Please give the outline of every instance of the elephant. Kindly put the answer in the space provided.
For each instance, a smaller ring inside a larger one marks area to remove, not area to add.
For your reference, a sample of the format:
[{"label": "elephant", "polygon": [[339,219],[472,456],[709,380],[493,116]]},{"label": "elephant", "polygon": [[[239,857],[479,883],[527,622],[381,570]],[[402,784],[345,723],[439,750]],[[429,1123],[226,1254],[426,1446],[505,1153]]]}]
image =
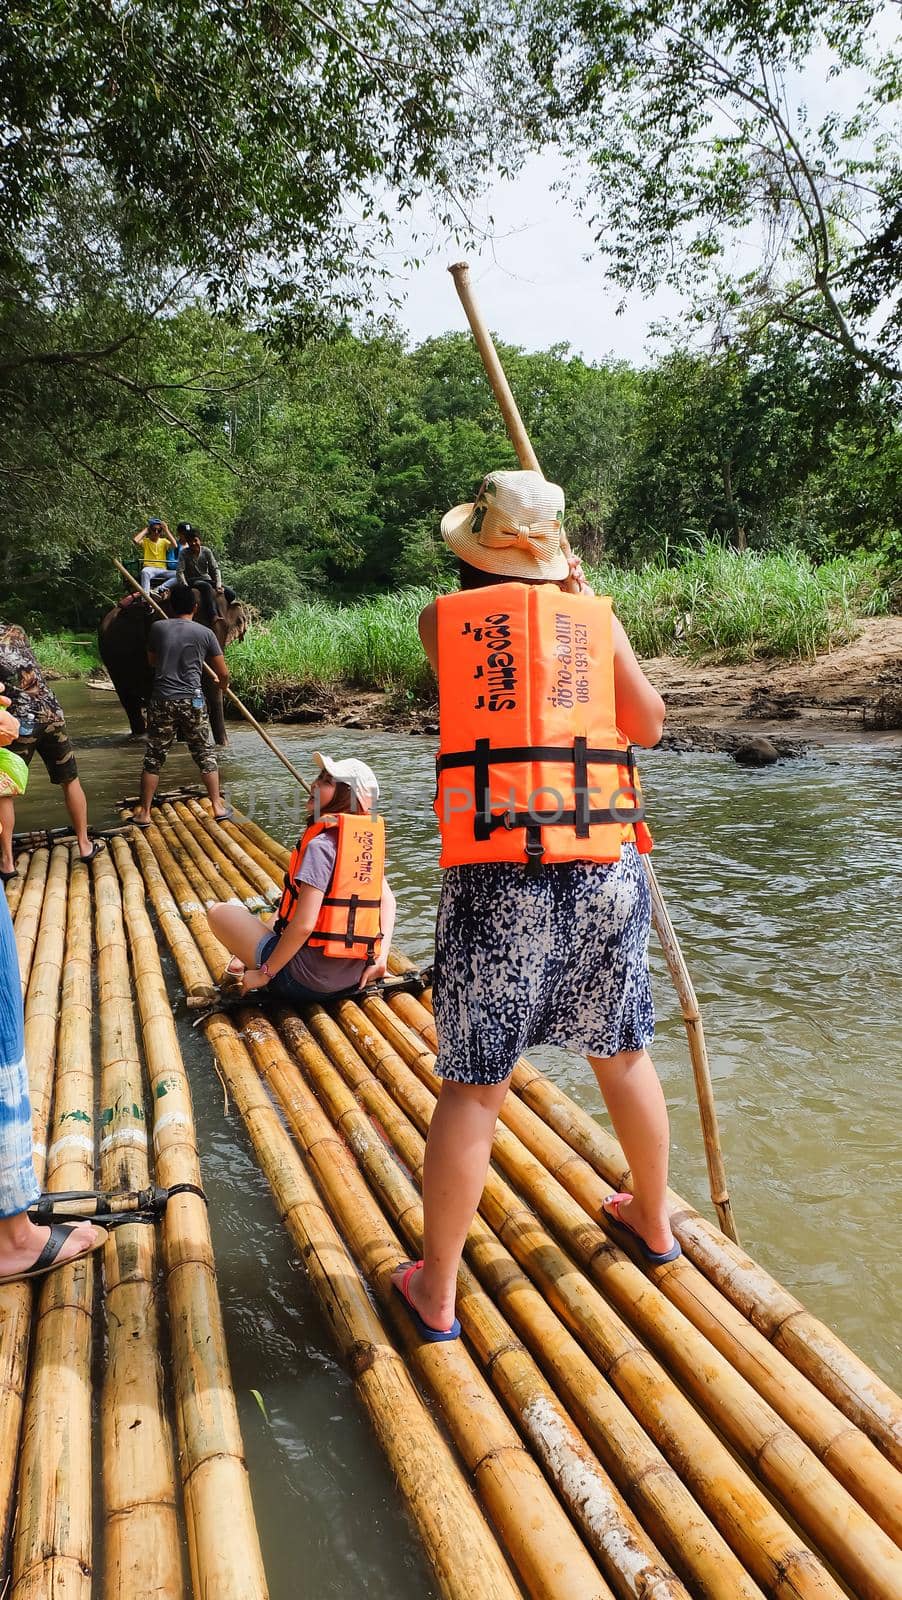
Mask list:
[{"label": "elephant", "polygon": [[[98,630],[100,654],[128,718],[133,738],[143,736],[146,730],[145,711],[152,690],[153,672],[146,657],[149,629],[158,616],[142,596],[132,594],[124,597],[101,619]],[[240,601],[219,594],[215,597],[218,614],[213,629],[224,651],[233,642],[243,638],[249,624],[249,612]],[[227,745],[222,690],[205,672],[203,683],[214,741],[220,746]],[[162,609],[167,610],[167,595],[155,596]]]}]

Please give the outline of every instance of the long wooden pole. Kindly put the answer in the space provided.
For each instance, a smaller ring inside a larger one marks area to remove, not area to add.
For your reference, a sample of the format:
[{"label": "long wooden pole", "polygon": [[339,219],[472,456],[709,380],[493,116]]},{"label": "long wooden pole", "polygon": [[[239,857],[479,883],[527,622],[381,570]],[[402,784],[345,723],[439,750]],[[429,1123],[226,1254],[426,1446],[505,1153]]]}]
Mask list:
[{"label": "long wooden pole", "polygon": [[[229,686],[223,689],[224,696],[236,707],[243,718],[251,724],[269,748],[303,788],[309,792],[310,785],[301,775],[281,749],[267,733],[240,699]],[[154,610],[165,620],[169,620],[166,613],[150,595],[146,595],[140,585],[116,557],[112,557],[115,566],[130,586],[145,598]],[[218,682],[217,676],[205,662],[204,669],[210,678]]]},{"label": "long wooden pole", "polygon": [[[686,965],[650,858],[646,855],[643,860],[652,895],[653,919],[680,1002],[686,1028],[701,1121],[711,1196],[723,1232],[735,1242],[739,1241],[727,1186],[712,1082],[700,1016]],[[490,334],[472,292],[468,265],[462,261],[449,268],[510,437],[523,468],[541,472],[541,468],[523,422]],[[564,533],[560,544],[568,558],[573,553]]]}]

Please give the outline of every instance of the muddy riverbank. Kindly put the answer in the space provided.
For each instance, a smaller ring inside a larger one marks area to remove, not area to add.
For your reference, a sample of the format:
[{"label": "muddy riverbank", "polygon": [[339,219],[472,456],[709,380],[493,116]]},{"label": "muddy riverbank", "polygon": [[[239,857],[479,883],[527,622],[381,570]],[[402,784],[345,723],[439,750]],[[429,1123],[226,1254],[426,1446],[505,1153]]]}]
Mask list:
[{"label": "muddy riverbank", "polygon": [[[658,657],[643,664],[667,703],[667,724],[663,747],[678,750],[734,750],[739,743],[757,734],[768,737],[781,755],[800,754],[808,744],[902,729],[902,615],[863,620],[855,641],[810,660],[769,659],[729,665],[694,663],[683,657]],[[271,720],[306,724],[339,723],[348,728],[431,734],[437,731],[437,704],[417,704],[402,694],[319,686],[279,687],[257,709]]]}]

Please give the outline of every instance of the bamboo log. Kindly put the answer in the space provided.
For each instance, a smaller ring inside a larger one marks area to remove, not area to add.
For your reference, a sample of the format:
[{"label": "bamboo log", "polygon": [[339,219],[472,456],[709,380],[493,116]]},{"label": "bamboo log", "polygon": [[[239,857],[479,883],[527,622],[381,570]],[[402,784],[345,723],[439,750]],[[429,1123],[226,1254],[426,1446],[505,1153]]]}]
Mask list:
[{"label": "bamboo log", "polygon": [[[170,845],[171,831],[165,823],[161,826],[153,825],[146,831],[136,829],[134,843],[142,869],[147,858],[138,841],[144,841],[156,861],[163,880],[177,902],[178,909],[209,971],[202,981],[211,987],[209,972],[220,975],[229,959],[229,953],[214,936],[208,922],[204,905],[196,896],[196,892],[186,876]],[[168,920],[162,928],[167,939],[171,939],[174,925]],[[175,945],[172,951],[177,955]]]},{"label": "bamboo log", "polygon": [[39,928],[50,861],[50,852],[44,848],[33,853],[15,915],[15,933],[21,980],[23,1001],[27,989]]},{"label": "bamboo log", "polygon": [[[44,1600],[59,1593],[73,1600],[90,1600],[92,1585],[92,1473],[84,1467],[91,1457],[91,1366],[94,1258],[88,1257],[56,1271],[45,1280],[38,1297],[32,1368],[19,1463],[19,1505],[15,1531],[12,1600]],[[47,1190],[90,1189],[94,1180],[94,1091],[91,1046],[91,900],[88,868],[73,853],[69,889],[52,1138],[47,1159]]]},{"label": "bamboo log", "polygon": [[[253,911],[268,909],[268,901],[237,865],[232,856],[219,843],[217,826],[212,816],[208,821],[201,812],[201,821],[203,829],[203,853],[229,885],[232,895],[237,895],[246,907]],[[196,837],[192,830],[197,826],[198,819],[185,802],[175,802],[172,808],[174,815],[192,837]]]},{"label": "bamboo log", "polygon": [[[281,749],[266,732],[248,709],[230,687],[226,686],[222,691],[225,698],[237,708],[240,714],[258,733],[268,747],[302,787],[307,790],[309,786]],[[145,595],[140,585],[117,558],[113,557],[114,565],[132,589],[142,594],[149,604],[163,619],[167,619],[167,614],[150,595]],[[217,676],[205,662],[204,670],[210,678],[218,682]]]},{"label": "bamboo log", "polygon": [[[677,1192],[667,1190],[671,1223],[687,1257],[717,1288],[838,1410],[859,1428],[896,1467],[902,1468],[902,1399],[827,1326]],[[631,1176],[621,1148],[602,1126],[528,1061],[520,1059],[511,1078],[514,1092],[615,1190],[630,1188]],[[398,975],[413,969],[413,963],[393,949],[388,964]],[[419,997],[420,1006],[431,1011],[431,996],[428,990]],[[435,1045],[434,1025],[422,1029],[431,1046]]]},{"label": "bamboo log", "polygon": [[579,1595],[610,1599],[611,1591],[600,1577],[591,1558],[460,1341],[442,1347],[422,1341],[390,1284],[390,1273],[406,1253],[371,1198],[345,1146],[292,1066],[285,1050],[270,1024],[257,1014],[241,1012],[242,1036],[259,1070],[264,1073],[301,1147],[330,1215],[336,1221],[408,1353],[408,1357],[442,1411],[452,1437],[462,1455],[484,1505],[531,1596]]},{"label": "bamboo log", "polygon": [[[479,1277],[550,1378],[558,1395],[654,1540],[694,1590],[713,1600],[731,1600],[762,1594],[684,1484],[592,1362],[479,1215],[468,1233],[467,1251]],[[416,1106],[416,1123],[427,1127],[433,1103],[430,1093],[406,1070],[394,1076],[395,1101],[336,1022],[318,1006],[308,1013],[308,1027],[419,1185],[425,1143],[406,1113]],[[296,1023],[278,1022],[293,1048]]]},{"label": "bamboo log", "polygon": [[302,1256],[308,1277],[382,1446],[391,1463],[403,1497],[416,1524],[445,1600],[515,1600],[520,1592],[454,1458],[416,1390],[371,1303],[342,1242],[273,1107],[234,1028],[221,1014],[205,1021],[204,1029],[230,1092],[244,1120],[259,1163],[272,1188],[277,1207]]},{"label": "bamboo log", "polygon": [[[174,955],[186,995],[213,998],[216,992],[206,965],[190,932],[191,923],[188,916],[184,920],[167,885],[153,850],[141,831],[134,829],[132,843],[151,902],[166,939]],[[205,925],[207,916],[199,909]]]},{"label": "bamboo log", "polygon": [[69,851],[64,847],[55,847],[51,853],[25,1004],[25,1045],[34,1134],[34,1164],[40,1182],[46,1166],[46,1146],[44,1142],[49,1124],[53,1089],[60,987],[65,942],[69,868]]},{"label": "bamboo log", "polygon": [[[105,1525],[105,1594],[108,1600],[132,1600],[135,1595],[160,1593],[177,1599],[185,1594],[177,1515],[173,1441],[168,1419],[156,1293],[156,1245],[154,1229],[138,1222],[115,1228],[104,1250],[108,1356],[101,1401],[101,1427]],[[94,862],[101,1062],[100,1175],[103,1189],[139,1189],[149,1184],[144,1096],[133,1009],[119,884],[109,851]]]},{"label": "bamboo log", "polygon": [[[485,1372],[576,1523],[615,1592],[625,1597],[686,1597],[686,1589],[664,1565],[656,1549],[608,1479],[573,1422],[474,1275],[463,1268],[457,1301],[461,1322]],[[297,1016],[282,1011],[275,1018],[286,1047],[323,1105],[331,1123],[347,1142],[384,1209],[402,1231],[415,1259],[422,1253],[422,1206],[411,1183],[382,1142],[391,1123],[389,1138],[405,1165],[421,1167],[424,1142],[373,1079],[379,1133],[321,1043]],[[252,1057],[288,1115],[297,1112],[300,1096],[313,1159],[319,1150],[318,1138],[327,1139],[324,1122],[305,1086],[298,1086],[281,1052],[272,1050],[273,1038],[255,1017],[248,1031]],[[714,1535],[730,1571],[720,1591],[731,1600],[744,1593],[760,1594]],[[333,1043],[353,1055],[343,1035],[325,1011],[315,1007],[311,1021],[324,1027]],[[370,1209],[374,1234],[378,1231],[373,1204],[362,1185],[355,1206]],[[489,1234],[484,1224],[477,1224],[473,1235]]]},{"label": "bamboo log", "polygon": [[[48,1028],[48,1012],[55,1017],[63,955],[62,930],[67,903],[60,899],[60,866],[56,865],[49,913],[45,918],[43,899],[50,868],[49,852],[42,850],[33,856],[16,920],[16,939],[25,987],[25,975],[34,965],[39,972],[33,1000],[29,991],[26,1015],[26,1058],[29,1062],[29,1084],[39,1092],[32,1102],[35,1171],[39,1183],[43,1180],[46,1158],[52,1078],[56,1052],[55,1028]],[[0,1575],[5,1570],[29,1357],[33,1288],[26,1283],[0,1287]],[[28,1047],[35,1051],[35,1077],[33,1081]],[[68,883],[64,871],[62,887],[64,893]]]},{"label": "bamboo log", "polygon": [[[244,896],[236,892],[228,878],[221,872],[209,850],[208,840],[202,844],[195,833],[178,814],[174,805],[166,804],[161,808],[163,818],[171,830],[171,837],[178,841],[184,853],[183,863],[192,862],[197,878],[192,872],[192,880],[204,885],[208,899],[211,895],[215,901],[244,904]],[[253,909],[261,909],[264,903],[260,897],[255,895]]]},{"label": "bamboo log", "polygon": [[204,810],[197,800],[189,799],[185,808],[190,815],[201,821],[220,848],[240,870],[246,880],[268,901],[275,902],[281,897],[281,886],[271,875],[268,858],[249,842],[243,844],[218,820]]},{"label": "bamboo log", "polygon": [[[208,1595],[220,1600],[266,1600],[267,1590],[227,1353],[206,1204],[198,1193],[184,1192],[170,1198],[164,1216],[162,1233],[179,1443],[178,1459],[184,1498],[193,1589],[196,1600]],[[202,1185],[191,1097],[152,927],[145,906],[145,886],[156,907],[157,881],[163,882],[150,848],[138,832],[135,843],[144,874],[143,878],[123,840],[113,841],[113,855],[120,882],[153,1111],[157,1181],[163,1186]],[[198,967],[204,967],[184,925],[179,924]]]},{"label": "bamboo log", "polygon": [[15,865],[17,876],[4,886],[9,910],[11,918],[15,921],[16,915],[25,885],[25,880],[30,862],[30,855],[26,852],[22,852],[15,857]]},{"label": "bamboo log", "polygon": [[[504,1181],[490,1170],[481,1207],[483,1217],[615,1388],[686,1483],[756,1581],[769,1593],[780,1577],[783,1594],[836,1596],[839,1590],[813,1555],[797,1538],[661,1368],[585,1278]],[[435,1085],[417,1064],[408,1063],[404,1026],[381,1006],[378,1023],[387,1025],[385,1036],[372,1023],[374,1002],[366,1002],[364,1015],[352,1018],[350,1002],[341,1006],[342,1023],[353,1029],[354,1043],[392,1093],[401,1095],[408,1066],[435,1098]],[[513,1137],[501,1126],[496,1135],[496,1158],[506,1153],[505,1143]],[[419,1119],[416,1103],[408,1108]],[[402,1044],[401,1056],[393,1047]]]},{"label": "bamboo log", "polygon": [[[544,1222],[650,1348],[658,1354],[721,1433],[785,1505],[806,1533],[865,1599],[902,1595],[902,1573],[893,1543],[835,1478],[801,1439],[668,1300],[648,1294],[644,1275],[607,1237],[503,1122],[496,1131],[495,1161]],[[378,1013],[382,1027],[396,1049],[428,1087],[435,1089],[434,1058],[413,1030],[377,998],[364,1002],[368,1017]],[[410,996],[398,996],[393,1004],[396,1011],[409,1011]],[[485,1205],[493,1205],[487,1187]]]},{"label": "bamboo log", "polygon": [[[890,1537],[902,1543],[902,1480],[872,1442],[860,1431],[752,1325],[684,1256],[664,1268],[643,1268],[661,1291],[780,1415]],[[516,1095],[510,1095],[500,1113],[504,1124],[592,1219],[606,1226],[601,1203],[609,1187],[579,1155]],[[433,1048],[437,1044],[434,1024],[427,1010],[412,996],[399,996],[394,1011]],[[603,1262],[605,1291],[629,1320],[633,1300],[640,1298],[638,1283],[628,1273],[619,1294],[611,1288],[620,1281]],[[423,1065],[430,1071],[434,1058],[429,1050]]]},{"label": "bamboo log", "polygon": [[234,823],[238,824],[242,833],[252,842],[270,856],[282,873],[286,871],[290,863],[290,850],[274,839],[249,818],[235,810]]}]

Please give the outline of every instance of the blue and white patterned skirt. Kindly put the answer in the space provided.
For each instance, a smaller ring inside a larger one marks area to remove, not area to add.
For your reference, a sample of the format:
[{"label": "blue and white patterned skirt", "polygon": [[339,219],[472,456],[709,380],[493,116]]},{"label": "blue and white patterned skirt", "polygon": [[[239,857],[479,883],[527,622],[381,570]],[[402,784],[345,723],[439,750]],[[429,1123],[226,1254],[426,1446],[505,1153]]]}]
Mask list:
[{"label": "blue and white patterned skirt", "polygon": [[[7,1063],[0,1061],[0,1218],[7,1218],[18,1214],[34,1203],[41,1193],[34,1171],[32,1152],[32,1119],[26,1063],[24,1057],[16,1061]],[[1,1003],[7,1003],[8,997],[3,995]],[[17,993],[13,1003],[20,1003]]]},{"label": "blue and white patterned skirt", "polygon": [[445,1079],[480,1085],[499,1084],[511,1073],[518,1057],[532,1046],[547,1044],[602,1058],[648,1046],[654,1035],[654,1014],[648,968],[650,893],[639,853],[633,845],[625,845],[619,863],[566,863],[547,866],[534,875],[513,862],[452,867],[444,871],[437,922],[434,1004],[439,1044],[436,1072]]}]

